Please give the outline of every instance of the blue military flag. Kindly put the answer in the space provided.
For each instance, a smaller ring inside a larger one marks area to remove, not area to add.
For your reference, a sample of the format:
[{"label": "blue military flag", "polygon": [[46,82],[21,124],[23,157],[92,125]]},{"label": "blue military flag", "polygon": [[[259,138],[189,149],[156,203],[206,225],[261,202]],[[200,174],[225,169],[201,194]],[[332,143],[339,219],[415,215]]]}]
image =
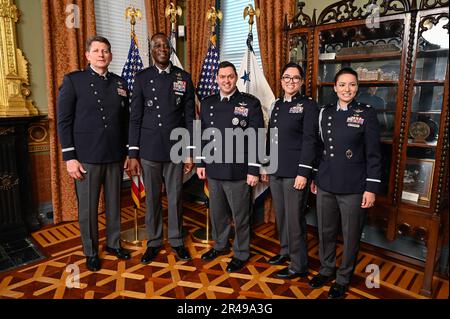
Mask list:
[{"label": "blue military flag", "polygon": [[220,61],[220,55],[218,50],[211,41],[208,50],[203,63],[201,72],[200,79],[197,86],[197,93],[200,99],[201,100],[210,95],[215,94],[219,92],[218,86],[216,82],[216,76],[218,68]]},{"label": "blue military flag", "polygon": [[131,39],[130,47],[127,59],[122,71],[122,77],[126,80],[130,94],[130,100],[132,94],[135,74],[142,70],[144,67],[142,60],[140,56],[136,35],[132,34]]}]

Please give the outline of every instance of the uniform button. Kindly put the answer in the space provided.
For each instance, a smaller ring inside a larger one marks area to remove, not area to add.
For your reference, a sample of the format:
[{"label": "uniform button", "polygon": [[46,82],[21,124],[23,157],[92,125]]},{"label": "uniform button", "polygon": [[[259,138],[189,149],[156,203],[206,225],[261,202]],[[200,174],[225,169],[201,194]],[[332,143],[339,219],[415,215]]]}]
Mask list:
[{"label": "uniform button", "polygon": [[161,116],[162,115],[158,114],[158,118],[161,118]]},{"label": "uniform button", "polygon": [[332,145],[329,147],[332,151],[334,148],[334,146]]},{"label": "uniform button", "polygon": [[150,83],[154,83],[154,81],[152,80],[150,80]]},{"label": "uniform button", "polygon": [[277,119],[275,119],[274,122],[275,124],[277,121]]},{"label": "uniform button", "polygon": [[213,115],[213,113],[210,113],[211,118]]},{"label": "uniform button", "polygon": [[100,98],[99,100],[97,100],[98,103],[102,103],[101,102]]},{"label": "uniform button", "polygon": [[103,126],[106,128],[109,126],[106,124]]},{"label": "uniform button", "polygon": [[209,123],[212,125],[214,125],[214,122]]},{"label": "uniform button", "polygon": [[217,151],[217,148],[215,146],[214,151]]},{"label": "uniform button", "polygon": [[99,93],[96,91],[94,91],[94,94],[97,95]]},{"label": "uniform button", "polygon": [[326,124],[329,126],[331,126],[331,123]]},{"label": "uniform button", "polygon": [[275,129],[277,129],[277,126],[274,126]]},{"label": "uniform button", "polygon": [[162,123],[157,124],[161,127],[162,127]]},{"label": "uniform button", "polygon": [[275,141],[275,144],[278,144],[278,141]]},{"label": "uniform button", "polygon": [[276,107],[277,112],[279,109],[279,107]]},{"label": "uniform button", "polygon": [[94,87],[94,84],[92,83],[89,85],[92,87]]},{"label": "uniform button", "polygon": [[331,152],[330,157],[334,157],[334,153],[332,153]]},{"label": "uniform button", "polygon": [[100,108],[100,111],[103,112],[105,110],[102,108]]},{"label": "uniform button", "polygon": [[278,134],[275,134],[275,137],[278,137]]},{"label": "uniform button", "polygon": [[106,120],[106,117],[104,116],[101,118],[104,120]]},{"label": "uniform button", "polygon": [[213,142],[216,142],[216,139],[213,139]]},{"label": "uniform button", "polygon": [[330,134],[331,134],[331,130],[328,130],[327,133]]},{"label": "uniform button", "polygon": [[332,118],[332,116],[330,116],[329,115],[328,120],[331,120]]},{"label": "uniform button", "polygon": [[212,106],[210,106],[211,111],[213,109],[215,108]]},{"label": "uniform button", "polygon": [[155,102],[157,100],[159,99],[156,97],[154,97]]},{"label": "uniform button", "polygon": [[214,135],[215,131],[215,130],[213,130],[212,132]]},{"label": "uniform button", "polygon": [[333,139],[331,138],[329,138],[330,143]]},{"label": "uniform button", "polygon": [[277,114],[279,113],[275,113],[275,116],[279,115]]},{"label": "uniform button", "polygon": [[155,88],[152,88],[152,91],[155,91]]},{"label": "uniform button", "polygon": [[156,109],[159,109],[160,107],[161,106],[156,106]]}]

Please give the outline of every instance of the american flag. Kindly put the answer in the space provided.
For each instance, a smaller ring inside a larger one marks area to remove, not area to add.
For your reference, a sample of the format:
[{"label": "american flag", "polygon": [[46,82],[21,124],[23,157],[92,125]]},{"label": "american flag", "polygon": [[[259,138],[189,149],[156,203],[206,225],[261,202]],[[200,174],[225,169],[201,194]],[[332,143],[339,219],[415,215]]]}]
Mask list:
[{"label": "american flag", "polygon": [[197,86],[197,92],[201,100],[206,97],[210,95],[218,93],[218,86],[215,80],[216,75],[220,61],[220,57],[218,49],[210,42],[210,45],[207,52],[205,59],[203,63],[202,68],[200,79]]},{"label": "american flag", "polygon": [[135,74],[143,69],[144,67],[142,60],[140,56],[139,49],[137,44],[137,40],[135,35],[131,35],[131,42],[128,57],[122,71],[122,77],[127,81],[128,87],[130,94],[130,100],[132,94]]}]

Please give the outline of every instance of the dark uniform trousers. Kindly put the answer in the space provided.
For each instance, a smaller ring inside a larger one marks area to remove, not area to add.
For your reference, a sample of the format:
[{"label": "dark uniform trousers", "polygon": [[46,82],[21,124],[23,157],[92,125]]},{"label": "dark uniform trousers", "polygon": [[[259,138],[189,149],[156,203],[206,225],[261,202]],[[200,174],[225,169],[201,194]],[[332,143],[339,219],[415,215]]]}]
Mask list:
[{"label": "dark uniform trousers", "polygon": [[182,204],[181,200],[182,182],[182,174],[183,163],[163,162],[158,162],[141,159],[146,195],[146,201],[147,211],[145,216],[145,220],[148,236],[147,247],[160,247],[163,243],[163,219],[161,199],[161,186],[164,179],[166,188],[168,203],[168,241],[172,247],[177,247],[183,245],[182,230]]},{"label": "dark uniform trousers", "polygon": [[336,273],[336,282],[345,286],[349,284],[353,273],[359,249],[360,240],[367,215],[367,209],[361,208],[362,194],[336,194],[327,192],[317,187],[317,209],[319,240],[319,256],[321,261],[320,274],[327,276],[334,275],[336,270],[336,240],[338,229],[337,225],[341,222],[344,247],[343,248],[342,262]]},{"label": "dark uniform trousers", "polygon": [[245,180],[238,180],[234,181],[220,180],[208,178],[208,185],[211,196],[209,200],[211,216],[212,234],[215,243],[214,250],[222,251],[229,248],[229,237],[231,229],[230,220],[232,217],[235,222],[235,236],[233,246],[234,257],[243,260],[249,259],[250,237],[250,226],[249,222],[250,214],[250,187]]},{"label": "dark uniform trousers", "polygon": [[84,176],[84,180],[75,180],[78,205],[78,217],[85,256],[93,256],[98,254],[98,208],[100,192],[102,184],[104,185],[106,226],[106,234],[107,246],[113,248],[119,248],[120,244],[120,199],[123,170],[123,162],[116,162],[105,164],[97,164],[81,163],[87,172]]},{"label": "dark uniform trousers", "polygon": [[291,260],[289,268],[296,272],[306,272],[308,268],[307,235],[307,225],[305,217],[305,211],[309,190],[309,181],[303,190],[298,190],[293,187],[295,178],[284,178],[270,175],[270,189],[273,197],[276,216],[277,230],[279,235],[281,248],[280,255],[289,255]]}]

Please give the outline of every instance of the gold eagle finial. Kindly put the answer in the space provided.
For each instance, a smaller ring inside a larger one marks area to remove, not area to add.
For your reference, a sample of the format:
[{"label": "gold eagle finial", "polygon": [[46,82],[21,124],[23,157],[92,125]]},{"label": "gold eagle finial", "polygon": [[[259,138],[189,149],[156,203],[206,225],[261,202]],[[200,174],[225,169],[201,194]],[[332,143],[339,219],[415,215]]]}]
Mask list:
[{"label": "gold eagle finial", "polygon": [[175,24],[177,19],[177,16],[180,16],[180,18],[182,14],[182,10],[180,6],[175,6],[172,2],[166,7],[165,11],[165,15],[166,17],[170,16],[170,20],[172,24]]},{"label": "gold eagle finial", "polygon": [[254,9],[252,5],[250,3],[248,6],[244,8],[243,16],[244,20],[245,20],[248,15],[249,17],[249,32],[253,31],[252,30],[252,27],[254,23],[254,16],[258,17],[259,19],[260,13],[260,9],[258,8]]}]

